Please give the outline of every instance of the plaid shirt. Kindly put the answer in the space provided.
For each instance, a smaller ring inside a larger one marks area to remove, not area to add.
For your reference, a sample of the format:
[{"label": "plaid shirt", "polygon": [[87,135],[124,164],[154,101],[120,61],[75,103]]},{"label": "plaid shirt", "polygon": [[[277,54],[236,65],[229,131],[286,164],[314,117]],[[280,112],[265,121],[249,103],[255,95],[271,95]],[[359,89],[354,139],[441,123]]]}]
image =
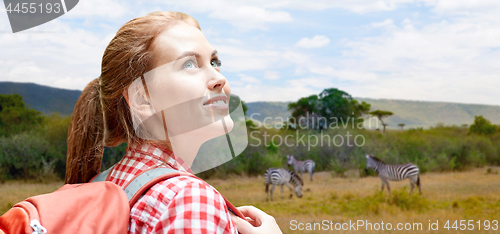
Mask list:
[{"label": "plaid shirt", "polygon": [[[135,204],[131,209],[129,229],[128,233],[238,233],[236,228],[230,218],[230,214],[226,206],[224,199],[219,192],[202,180],[186,176],[177,176],[158,183],[150,188]],[[152,167],[161,167],[172,168],[179,171],[192,173],[189,167],[185,165],[182,159],[176,156],[168,149],[160,146],[144,145],[132,145],[127,148],[126,153],[122,160],[117,163],[107,179],[123,187],[135,176]]]}]

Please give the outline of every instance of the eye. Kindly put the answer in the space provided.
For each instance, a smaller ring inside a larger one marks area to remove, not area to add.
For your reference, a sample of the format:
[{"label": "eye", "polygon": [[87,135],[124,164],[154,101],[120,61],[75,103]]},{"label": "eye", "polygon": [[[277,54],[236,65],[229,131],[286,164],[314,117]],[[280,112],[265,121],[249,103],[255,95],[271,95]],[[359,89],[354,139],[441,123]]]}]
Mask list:
[{"label": "eye", "polygon": [[211,63],[212,67],[217,68],[215,67],[220,67],[221,65],[221,60],[215,60],[215,59],[211,61]]},{"label": "eye", "polygon": [[187,62],[183,64],[183,68],[190,69],[195,68],[197,67],[197,63],[191,60],[187,61]]}]

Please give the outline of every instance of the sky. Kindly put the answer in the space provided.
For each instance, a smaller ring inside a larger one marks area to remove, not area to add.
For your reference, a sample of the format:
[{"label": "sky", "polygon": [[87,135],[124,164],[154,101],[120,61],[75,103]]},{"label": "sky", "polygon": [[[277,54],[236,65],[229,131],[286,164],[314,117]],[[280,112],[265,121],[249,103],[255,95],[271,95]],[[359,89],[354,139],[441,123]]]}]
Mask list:
[{"label": "sky", "polygon": [[13,34],[5,8],[0,9],[0,81],[29,82],[60,88],[81,90],[93,79],[99,76],[102,56],[107,45],[121,25],[132,19],[154,11],[177,11],[186,13],[197,19],[206,38],[218,52],[222,63],[221,69],[231,86],[232,92],[247,102],[264,101],[296,101],[300,98],[319,93],[326,88],[338,88],[355,97],[430,101],[500,105],[500,13],[500,1],[496,0],[340,0],[336,1],[318,0],[287,0],[283,1],[251,0],[232,1],[228,0],[139,1],[97,0],[81,0],[75,8],[58,18],[40,26]]}]

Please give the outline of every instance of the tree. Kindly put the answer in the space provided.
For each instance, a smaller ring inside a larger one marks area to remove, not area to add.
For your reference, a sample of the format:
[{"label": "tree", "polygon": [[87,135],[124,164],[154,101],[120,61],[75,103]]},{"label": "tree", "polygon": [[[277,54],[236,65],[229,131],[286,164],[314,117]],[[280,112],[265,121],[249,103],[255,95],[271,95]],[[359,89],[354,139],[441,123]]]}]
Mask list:
[{"label": "tree", "polygon": [[383,132],[385,132],[387,124],[384,123],[382,119],[389,116],[393,115],[393,113],[389,111],[377,110],[370,112],[371,115],[377,116],[377,117],[381,122],[384,128],[383,127]]},{"label": "tree", "polygon": [[490,135],[494,134],[497,130],[497,126],[492,124],[489,120],[486,119],[482,116],[475,116],[475,119],[474,124],[471,125],[469,129],[469,133],[467,134],[489,135]]},{"label": "tree", "polygon": [[405,124],[403,123],[398,124],[399,128],[400,126],[403,131]]},{"label": "tree", "polygon": [[[325,127],[333,121],[338,122],[342,121],[347,122],[352,118],[356,122],[362,122],[363,120],[362,116],[370,111],[370,104],[364,102],[360,103],[347,93],[335,88],[324,89],[319,95],[312,95],[308,97],[300,98],[297,102],[288,104],[288,108],[292,113],[291,124],[298,124],[293,122],[302,119],[308,122],[307,126],[320,129]],[[317,126],[311,126],[315,124],[309,124],[316,119]]]},{"label": "tree", "polygon": [[308,97],[301,98],[295,103],[289,103],[288,108],[290,110],[292,110],[291,116],[295,119],[299,119],[299,118],[304,116],[308,113],[311,113],[318,112],[318,95],[312,95]]},{"label": "tree", "polygon": [[7,136],[14,135],[21,132],[32,129],[33,127],[38,125],[42,123],[45,118],[41,115],[42,113],[27,107],[26,108],[21,96],[17,94],[9,95],[4,95],[0,94],[0,136]]}]

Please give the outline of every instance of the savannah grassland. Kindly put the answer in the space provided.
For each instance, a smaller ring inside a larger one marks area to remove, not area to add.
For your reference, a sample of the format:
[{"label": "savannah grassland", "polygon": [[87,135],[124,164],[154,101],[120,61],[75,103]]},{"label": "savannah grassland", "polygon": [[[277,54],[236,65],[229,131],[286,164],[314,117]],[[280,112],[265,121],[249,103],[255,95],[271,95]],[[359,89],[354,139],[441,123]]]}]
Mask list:
[{"label": "savannah grassland", "polygon": [[[308,175],[304,175],[305,181],[303,197],[289,199],[290,191],[285,187],[284,198],[281,198],[280,189],[276,188],[273,202],[267,202],[263,177],[232,176],[226,179],[212,179],[206,180],[236,206],[249,205],[255,206],[273,215],[284,233],[327,233],[332,231],[292,231],[290,221],[295,220],[299,223],[312,223],[327,220],[336,223],[342,223],[359,220],[363,220],[373,223],[390,222],[394,227],[399,223],[422,223],[423,231],[367,231],[363,229],[354,231],[334,231],[344,233],[384,233],[388,232],[409,233],[499,233],[492,230],[485,231],[483,226],[480,232],[477,227],[477,220],[500,220],[500,167],[483,167],[460,172],[431,172],[421,175],[422,189],[422,196],[415,192],[409,197],[409,182],[391,182],[392,194],[380,193],[380,180],[376,177],[369,177],[359,178],[356,171],[349,171],[345,177],[332,176],[332,172],[320,172],[315,174],[314,181],[310,183]],[[42,184],[17,181],[8,181],[0,186],[0,215],[14,204],[29,196],[53,191],[62,185],[62,181]],[[443,227],[447,220],[474,220],[475,229],[473,231],[447,230]],[[439,221],[439,231],[428,231],[429,219],[432,222]]]},{"label": "savannah grassland", "polygon": [[[293,231],[294,226],[290,224],[291,219],[304,224],[327,220],[336,223],[342,223],[359,220],[364,220],[372,223],[389,222],[395,227],[399,223],[422,223],[423,230],[419,231],[391,231],[400,233],[498,233],[498,230],[479,231],[477,227],[477,220],[500,220],[500,167],[483,167],[461,172],[425,173],[421,178],[423,195],[419,196],[417,192],[409,196],[409,181],[399,182],[391,182],[392,194],[380,193],[380,179],[376,177],[357,178],[354,172],[346,178],[334,177],[328,172],[322,172],[315,174],[314,181],[310,183],[308,175],[304,175],[305,182],[303,197],[289,199],[290,192],[285,186],[284,198],[281,198],[280,189],[276,188],[273,202],[266,202],[265,186],[263,177],[244,178],[238,177],[225,180],[216,179],[207,181],[236,206],[251,204],[271,214],[276,220],[284,233],[327,233],[332,231]],[[476,227],[473,231],[447,230],[442,228],[447,220],[474,220]],[[333,231],[346,233],[385,233],[390,231],[367,231],[363,229],[354,231]],[[439,219],[439,231],[428,231],[428,225],[430,219],[432,223]]]}]

